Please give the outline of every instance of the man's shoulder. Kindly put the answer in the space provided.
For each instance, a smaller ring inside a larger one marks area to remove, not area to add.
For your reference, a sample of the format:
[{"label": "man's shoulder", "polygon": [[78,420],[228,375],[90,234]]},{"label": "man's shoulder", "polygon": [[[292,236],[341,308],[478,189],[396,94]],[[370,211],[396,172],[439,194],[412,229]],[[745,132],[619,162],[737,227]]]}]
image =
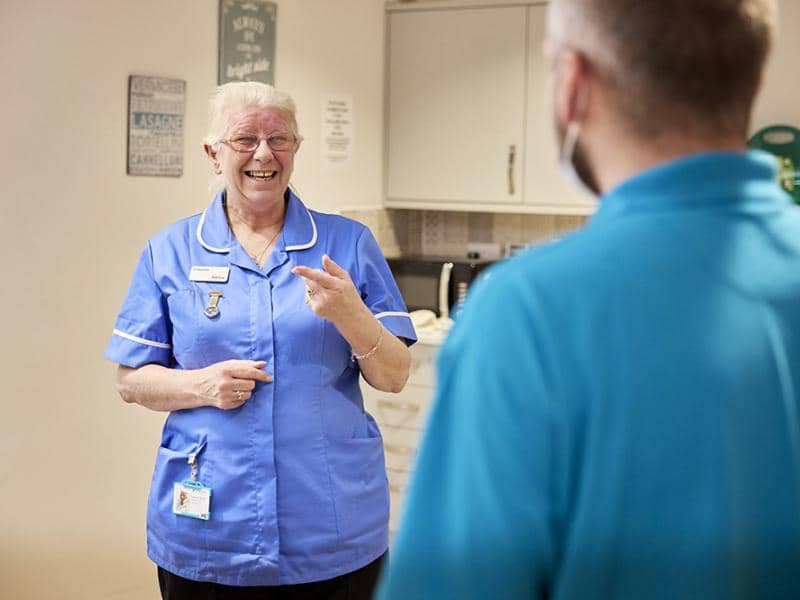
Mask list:
[{"label": "man's shoulder", "polygon": [[624,289],[647,267],[648,251],[636,249],[642,246],[636,228],[614,227],[601,226],[584,228],[554,240],[535,245],[515,256],[497,263],[483,273],[470,292],[474,304],[480,304],[483,312],[495,307],[507,316],[517,310],[528,313],[534,312],[541,317],[558,321],[565,315],[587,310],[595,310],[594,305],[607,305],[611,298],[617,297],[620,289]]},{"label": "man's shoulder", "polygon": [[521,277],[526,281],[544,283],[551,281],[561,281],[572,276],[578,268],[583,272],[604,261],[607,254],[613,251],[616,244],[601,231],[587,227],[561,237],[535,244],[515,256],[496,265],[494,274],[499,280],[510,283],[519,282]]}]

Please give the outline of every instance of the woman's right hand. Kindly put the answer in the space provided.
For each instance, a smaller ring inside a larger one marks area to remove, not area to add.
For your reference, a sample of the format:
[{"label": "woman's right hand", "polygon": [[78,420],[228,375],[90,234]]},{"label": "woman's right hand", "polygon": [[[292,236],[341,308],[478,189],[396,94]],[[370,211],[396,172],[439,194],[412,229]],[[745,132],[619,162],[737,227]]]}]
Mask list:
[{"label": "woman's right hand", "polygon": [[241,360],[227,360],[210,365],[196,371],[195,393],[201,406],[214,406],[223,410],[228,410],[241,407],[251,396],[257,380],[265,383],[272,382],[272,377],[261,369],[267,364],[263,361]]}]

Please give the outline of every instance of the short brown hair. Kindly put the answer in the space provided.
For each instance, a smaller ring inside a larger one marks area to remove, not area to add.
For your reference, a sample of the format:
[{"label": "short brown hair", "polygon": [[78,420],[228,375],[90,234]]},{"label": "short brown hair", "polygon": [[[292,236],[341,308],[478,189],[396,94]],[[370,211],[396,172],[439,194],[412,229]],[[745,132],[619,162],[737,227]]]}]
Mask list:
[{"label": "short brown hair", "polygon": [[669,131],[683,131],[704,135],[747,135],[753,102],[773,39],[776,9],[774,0],[551,0],[551,30],[558,29],[556,42],[573,48],[583,53],[599,75],[610,87],[623,119],[642,137],[654,137]]}]

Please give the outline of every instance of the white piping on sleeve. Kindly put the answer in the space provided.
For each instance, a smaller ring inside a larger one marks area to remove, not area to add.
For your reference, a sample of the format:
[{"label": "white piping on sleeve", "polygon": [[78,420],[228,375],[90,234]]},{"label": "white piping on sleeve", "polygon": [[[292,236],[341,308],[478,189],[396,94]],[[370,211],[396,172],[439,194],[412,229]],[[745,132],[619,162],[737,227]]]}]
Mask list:
[{"label": "white piping on sleeve", "polygon": [[317,228],[314,220],[308,208],[304,207],[306,210],[313,229],[313,233],[312,237],[310,241],[304,244],[294,245],[285,247],[286,251],[302,250],[314,246],[317,240]]},{"label": "white piping on sleeve", "polygon": [[410,314],[406,312],[396,311],[386,311],[384,312],[378,313],[374,315],[375,318],[380,319],[384,317],[396,316],[410,318]]},{"label": "white piping on sleeve", "polygon": [[221,248],[212,246],[208,244],[203,240],[202,235],[202,230],[206,216],[206,211],[204,210],[202,214],[196,230],[196,237],[199,243],[205,248],[210,251],[218,253],[226,253],[230,252],[230,247],[226,248]]},{"label": "white piping on sleeve", "polygon": [[117,329],[113,329],[113,334],[128,340],[138,343],[158,348],[166,349],[170,349],[172,345],[159,342],[157,342],[138,337],[121,331]]}]

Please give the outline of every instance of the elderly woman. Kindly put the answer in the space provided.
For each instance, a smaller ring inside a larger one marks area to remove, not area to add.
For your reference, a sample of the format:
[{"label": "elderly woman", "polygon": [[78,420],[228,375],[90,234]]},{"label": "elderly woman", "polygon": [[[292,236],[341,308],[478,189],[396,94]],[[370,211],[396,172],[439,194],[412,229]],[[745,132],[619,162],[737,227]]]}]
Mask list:
[{"label": "elderly woman", "polygon": [[163,598],[369,598],[387,545],[388,495],[381,436],[373,419],[364,411],[358,376],[380,390],[400,391],[407,380],[414,330],[388,266],[369,230],[358,222],[308,209],[288,186],[300,141],[292,98],[265,84],[246,82],[221,85],[211,98],[211,123],[204,150],[224,186],[205,211],[170,226],[150,240],[143,250],[105,356],[118,364],[117,389],[125,401],[168,413],[156,462],[148,506],[148,554],[157,565]]}]

